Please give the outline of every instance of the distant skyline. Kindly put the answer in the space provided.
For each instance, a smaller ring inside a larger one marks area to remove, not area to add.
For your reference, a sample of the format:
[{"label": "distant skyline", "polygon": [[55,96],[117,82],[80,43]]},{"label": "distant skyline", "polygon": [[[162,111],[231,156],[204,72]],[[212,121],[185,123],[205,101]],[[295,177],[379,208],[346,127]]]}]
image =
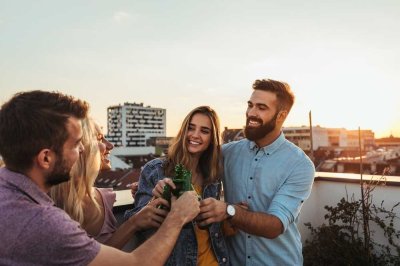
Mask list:
[{"label": "distant skyline", "polygon": [[54,1],[0,0],[0,103],[4,103],[16,92],[35,89],[56,90],[87,100],[91,105],[92,116],[106,129],[107,106],[135,102],[167,109],[167,136],[175,136],[185,115],[196,106],[209,105],[217,111],[221,120],[221,128],[241,128],[245,123],[246,103],[252,91],[251,86],[255,79],[270,78],[289,82],[296,96],[296,101],[284,127],[308,125],[308,112],[312,110],[314,126],[354,129],[372,129],[377,137],[400,136],[400,35],[398,31],[400,23],[400,1],[293,1],[229,1],[225,0],[183,1]]}]

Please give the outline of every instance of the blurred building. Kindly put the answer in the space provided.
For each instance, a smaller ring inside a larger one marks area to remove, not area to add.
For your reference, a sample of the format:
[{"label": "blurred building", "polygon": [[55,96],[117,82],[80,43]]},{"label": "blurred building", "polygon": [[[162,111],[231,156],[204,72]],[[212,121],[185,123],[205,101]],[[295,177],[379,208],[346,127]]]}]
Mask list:
[{"label": "blurred building", "polygon": [[138,181],[140,174],[140,169],[123,169],[125,170],[119,169],[121,170],[101,171],[95,182],[95,187],[106,188],[113,188],[113,190],[123,190],[130,189],[130,184],[134,182]]},{"label": "blurred building", "polygon": [[[328,150],[333,149],[338,151],[345,150],[358,150],[359,142],[358,130],[347,130],[344,128],[326,128],[318,126],[312,127],[313,145],[313,150],[324,149]],[[282,128],[286,138],[301,148],[305,151],[310,151],[311,145],[310,128],[305,126],[301,127],[288,127]],[[363,150],[371,150],[375,145],[374,131],[369,130],[361,130],[361,146]]]},{"label": "blurred building", "polygon": [[379,147],[389,148],[392,147],[400,147],[400,139],[399,137],[395,137],[392,135],[388,136],[390,137],[380,138],[375,140],[376,145]]},{"label": "blurred building", "polygon": [[149,160],[149,159],[154,157],[156,153],[156,147],[153,145],[149,145],[149,141],[153,138],[165,138],[166,134],[166,109],[156,108],[149,106],[144,106],[143,103],[124,103],[124,105],[111,106],[107,108],[108,125],[107,132],[107,139],[114,144],[114,148],[112,154],[122,159],[132,167],[139,168]]},{"label": "blurred building", "polygon": [[245,138],[243,129],[229,129],[226,127],[225,127],[223,132],[222,133],[222,142],[225,143],[226,143],[239,140]]},{"label": "blurred building", "polygon": [[107,138],[113,143],[115,147],[146,147],[146,141],[152,137],[166,137],[166,109],[159,108],[155,108],[148,106],[143,106],[143,103],[138,104],[134,103],[124,103],[124,105],[111,106],[107,108],[108,125]]},{"label": "blurred building", "polygon": [[147,146],[154,146],[155,148],[155,155],[160,156],[166,155],[169,147],[171,145],[173,138],[174,137],[151,137],[151,138],[147,140]]},{"label": "blurred building", "polygon": [[[324,149],[330,150],[334,149],[339,150],[347,150],[358,149],[359,144],[358,135],[358,130],[347,130],[344,128],[326,128],[318,126],[312,127],[313,145],[313,150]],[[285,137],[306,152],[311,151],[311,139],[310,128],[306,126],[300,127],[285,127],[282,129]],[[361,145],[364,150],[371,150],[375,145],[374,131],[369,130],[361,130]],[[224,143],[239,140],[245,137],[242,129],[228,129],[226,126],[222,136]]]}]

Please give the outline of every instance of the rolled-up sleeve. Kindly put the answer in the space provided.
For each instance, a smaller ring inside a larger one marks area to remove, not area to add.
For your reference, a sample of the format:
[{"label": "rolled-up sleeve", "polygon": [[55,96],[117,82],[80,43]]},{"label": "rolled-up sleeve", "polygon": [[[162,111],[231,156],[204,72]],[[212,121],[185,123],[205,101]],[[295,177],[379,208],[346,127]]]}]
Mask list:
[{"label": "rolled-up sleeve", "polygon": [[276,193],[267,212],[279,218],[283,225],[285,231],[289,225],[295,221],[299,214],[304,201],[308,198],[311,192],[315,172],[313,164],[308,160],[303,160],[298,162],[291,172],[288,177]]}]

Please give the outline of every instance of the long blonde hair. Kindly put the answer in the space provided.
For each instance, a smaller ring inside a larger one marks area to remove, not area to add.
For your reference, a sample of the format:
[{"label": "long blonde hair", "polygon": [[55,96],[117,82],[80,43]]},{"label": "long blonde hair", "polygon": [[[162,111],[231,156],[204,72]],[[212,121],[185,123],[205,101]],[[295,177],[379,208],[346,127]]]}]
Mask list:
[{"label": "long blonde hair", "polygon": [[53,187],[50,191],[50,195],[54,201],[56,205],[68,213],[70,217],[78,222],[82,225],[84,222],[84,213],[83,208],[85,198],[87,195],[97,210],[94,219],[100,218],[100,208],[92,193],[95,180],[100,170],[101,160],[97,137],[96,138],[97,133],[95,128],[94,121],[90,118],[86,118],[82,120],[82,143],[84,147],[84,151],[80,155],[79,159],[73,166],[70,173],[71,177],[71,180]]},{"label": "long blonde hair", "polygon": [[165,174],[168,176],[174,176],[174,169],[176,164],[182,164],[188,169],[193,161],[188,150],[187,143],[187,132],[193,116],[199,113],[205,115],[210,119],[212,127],[212,132],[211,141],[209,147],[204,151],[199,160],[199,167],[201,172],[205,179],[206,183],[210,183],[214,182],[220,178],[221,170],[220,156],[221,152],[220,141],[220,132],[219,119],[215,111],[208,106],[201,106],[192,110],[185,118],[177,135],[173,140],[168,152],[167,159],[165,165]]}]

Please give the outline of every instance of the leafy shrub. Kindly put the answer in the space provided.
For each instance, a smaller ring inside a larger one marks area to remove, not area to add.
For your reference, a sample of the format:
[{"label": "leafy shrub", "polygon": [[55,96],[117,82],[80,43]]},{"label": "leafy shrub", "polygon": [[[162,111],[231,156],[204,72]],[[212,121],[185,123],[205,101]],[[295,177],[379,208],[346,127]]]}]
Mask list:
[{"label": "leafy shrub", "polygon": [[[356,200],[343,197],[335,207],[329,206],[324,207],[328,212],[324,218],[328,221],[327,225],[323,224],[315,229],[309,222],[304,225],[311,230],[311,239],[307,240],[303,249],[304,265],[376,265],[400,265],[400,247],[398,242],[400,235],[400,231],[394,227],[395,221],[399,219],[395,212],[395,208],[399,206],[400,203],[395,204],[390,210],[386,210],[383,206],[383,200],[379,206],[372,204],[372,200],[371,193],[374,187],[366,187],[364,199]],[[387,244],[380,244],[375,242],[372,237],[374,233],[370,230],[369,226],[370,222],[376,223],[382,231],[387,240]]]}]

